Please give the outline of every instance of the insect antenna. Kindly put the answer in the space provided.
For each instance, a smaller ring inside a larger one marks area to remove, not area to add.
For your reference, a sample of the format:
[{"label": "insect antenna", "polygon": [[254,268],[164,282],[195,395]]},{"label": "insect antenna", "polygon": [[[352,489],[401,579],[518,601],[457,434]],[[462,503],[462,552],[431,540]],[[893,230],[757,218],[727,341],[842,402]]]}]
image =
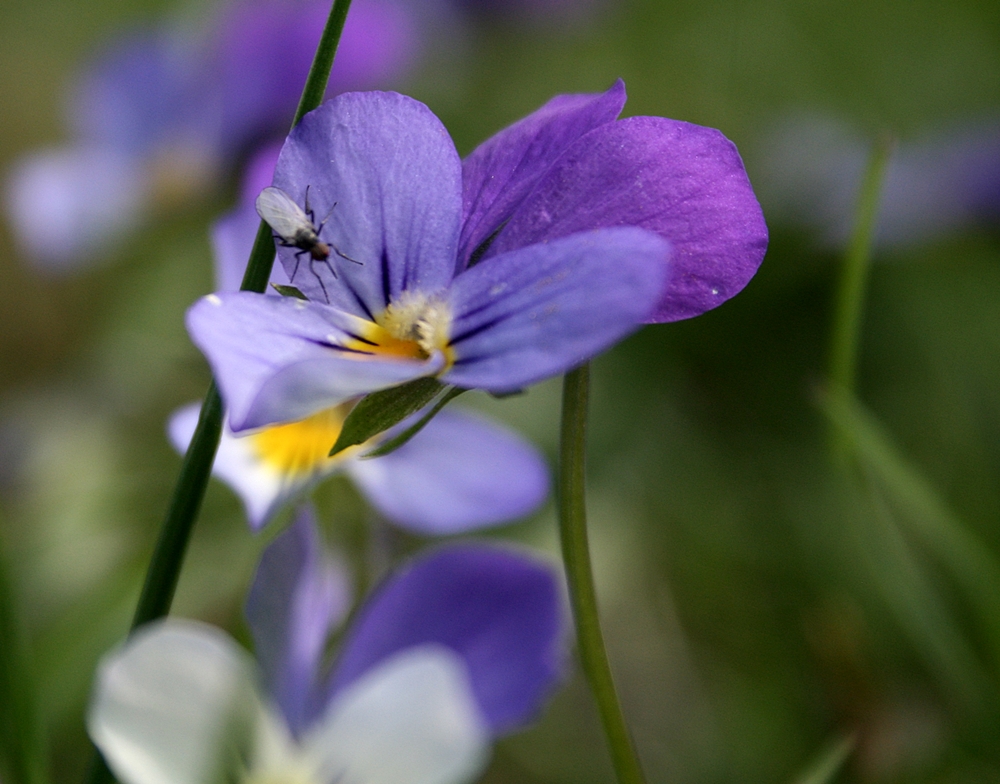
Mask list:
[{"label": "insect antenna", "polygon": [[315,225],[315,218],[313,209],[310,207],[309,198],[309,190],[311,186],[307,184],[305,192],[304,204],[305,206],[305,213],[309,218],[311,224]]},{"label": "insect antenna", "polygon": [[331,216],[334,210],[339,202],[334,202],[329,211],[322,221],[318,225],[316,228],[318,235]]},{"label": "insect antenna", "polygon": [[343,252],[334,244],[328,242],[328,244],[338,256],[344,259],[352,262],[359,265],[363,265],[364,263],[349,256]]}]

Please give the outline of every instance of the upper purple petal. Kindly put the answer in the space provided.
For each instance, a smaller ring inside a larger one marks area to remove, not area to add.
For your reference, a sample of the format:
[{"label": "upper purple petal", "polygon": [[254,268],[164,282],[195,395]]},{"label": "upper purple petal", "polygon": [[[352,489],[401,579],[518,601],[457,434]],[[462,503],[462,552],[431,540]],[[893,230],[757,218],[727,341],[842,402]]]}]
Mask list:
[{"label": "upper purple petal", "polygon": [[344,617],[349,607],[349,589],[346,574],[325,557],[312,511],[308,506],[299,510],[292,525],[273,540],[263,553],[247,601],[245,611],[254,642],[254,649],[267,691],[282,711],[292,732],[298,735],[314,717],[314,689],[328,634]]},{"label": "upper purple petal", "polygon": [[548,168],[572,143],[592,129],[615,120],[624,106],[626,99],[624,83],[619,79],[607,92],[596,94],[570,94],[556,96],[530,115],[501,131],[477,147],[463,162],[463,223],[459,254],[459,269],[464,268],[473,252],[507,220],[545,173]]},{"label": "upper purple petal", "polygon": [[396,358],[384,359],[338,350],[337,345],[350,335],[353,317],[323,305],[294,298],[267,296],[250,292],[224,292],[199,299],[187,312],[187,327],[192,339],[208,359],[229,412],[230,427],[234,432],[276,423],[298,420],[352,397],[439,372],[443,360],[438,354],[425,361]]},{"label": "upper purple petal", "polygon": [[445,127],[426,106],[404,95],[377,93],[344,93],[305,116],[289,136],[279,158],[274,183],[304,207],[307,187],[316,222],[327,220],[320,237],[360,264],[356,264],[332,254],[328,263],[296,262],[296,249],[280,248],[279,256],[294,284],[311,298],[365,317],[377,314],[404,289],[418,289],[428,293],[445,288],[453,275],[461,212],[461,162]]},{"label": "upper purple petal", "polygon": [[518,209],[491,246],[488,256],[591,228],[630,225],[653,230],[670,241],[673,250],[670,279],[650,322],[672,321],[695,316],[718,305],[739,292],[756,272],[767,246],[767,228],[736,147],[717,130],[659,117],[634,117],[597,127],[570,147]]},{"label": "upper purple petal", "polygon": [[379,511],[396,524],[419,533],[436,535],[456,533],[502,523],[530,514],[544,501],[548,491],[548,469],[540,454],[527,442],[511,431],[473,415],[454,411],[442,411],[410,441],[392,453],[379,458],[355,460],[346,465],[347,472]]},{"label": "upper purple petal", "polygon": [[670,250],[668,243],[654,233],[633,227],[586,231],[561,239],[521,248],[477,264],[457,277],[448,296],[455,316],[451,331],[451,343],[455,356],[454,365],[443,377],[448,383],[497,391],[511,391],[575,367],[594,356],[639,327],[655,307],[667,275]]},{"label": "upper purple petal", "polygon": [[392,577],[366,602],[349,632],[331,683],[331,695],[395,652],[420,644],[439,643],[454,649],[467,663],[475,697],[494,734],[509,732],[532,719],[561,674],[564,656],[564,614],[556,578],[550,566],[516,551],[480,544],[449,545],[417,559]]}]

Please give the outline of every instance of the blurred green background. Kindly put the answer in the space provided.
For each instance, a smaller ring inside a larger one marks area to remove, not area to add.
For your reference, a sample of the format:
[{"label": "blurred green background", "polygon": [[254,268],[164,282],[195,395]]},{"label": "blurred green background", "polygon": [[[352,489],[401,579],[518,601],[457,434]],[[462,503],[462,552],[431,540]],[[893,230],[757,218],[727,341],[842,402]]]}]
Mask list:
[{"label": "blurred green background", "polygon": [[[840,254],[799,229],[770,220],[771,242],[763,267],[744,292],[720,308],[692,321],[646,328],[596,361],[589,471],[592,539],[606,634],[624,705],[651,783],[796,782],[836,741],[853,734],[855,749],[837,782],[1000,782],[1000,366],[1000,234],[983,228],[875,257],[861,340],[858,393],[870,417],[849,427],[863,445],[862,472],[845,473],[829,460],[828,423],[818,405]],[[166,416],[207,388],[208,369],[182,328],[184,308],[213,285],[207,226],[233,202],[235,179],[220,196],[194,200],[158,219],[99,268],[60,278],[39,276],[17,256],[8,228],[0,226],[0,542],[28,641],[56,781],[77,781],[87,755],[81,718],[96,657],[123,635],[179,462],[163,436]],[[927,129],[987,117],[1000,110],[1000,5],[993,0],[760,0],[642,0],[609,2],[583,22],[523,25],[514,18],[476,21],[458,54],[440,39],[404,88],[441,116],[463,152],[556,93],[603,90],[620,75],[629,87],[627,114],[661,114],[722,129],[742,151],[752,182],[766,177],[763,148],[774,123],[796,111],[825,111],[872,135],[887,129],[904,143]],[[69,78],[94,48],[126,25],[165,17],[177,9],[164,0],[3,0],[0,10],[0,169],[38,146],[66,140],[62,109]],[[500,743],[485,782],[596,783],[613,780],[587,688],[575,674],[535,728]],[[264,538],[251,538],[233,493],[212,482],[174,609],[243,634],[239,609]],[[555,380],[505,402],[469,395],[461,399],[517,426],[554,457],[560,387]],[[321,495],[333,536],[350,546],[368,516],[347,484],[335,479]],[[557,552],[552,506],[534,519],[496,532]]]}]

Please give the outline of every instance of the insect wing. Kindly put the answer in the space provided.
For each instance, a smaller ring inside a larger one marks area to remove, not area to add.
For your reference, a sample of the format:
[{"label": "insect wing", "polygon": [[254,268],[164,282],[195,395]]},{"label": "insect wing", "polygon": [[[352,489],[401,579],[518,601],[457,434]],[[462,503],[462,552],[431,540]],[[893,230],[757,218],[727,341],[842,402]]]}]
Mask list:
[{"label": "insect wing", "polygon": [[305,229],[315,234],[315,229],[305,212],[292,199],[286,192],[276,187],[271,186],[263,189],[256,201],[256,211],[264,221],[268,223],[277,234],[287,241],[292,242],[301,230]]}]

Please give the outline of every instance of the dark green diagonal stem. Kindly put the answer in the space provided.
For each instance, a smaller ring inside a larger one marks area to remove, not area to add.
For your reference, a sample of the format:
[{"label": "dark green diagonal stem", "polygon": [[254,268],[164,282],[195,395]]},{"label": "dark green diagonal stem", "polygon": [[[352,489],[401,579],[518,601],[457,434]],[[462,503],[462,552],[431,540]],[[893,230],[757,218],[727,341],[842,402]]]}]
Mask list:
[{"label": "dark green diagonal stem", "polygon": [[585,502],[585,461],[587,416],[589,393],[589,365],[583,366],[565,375],[563,391],[558,490],[558,509],[562,551],[577,636],[578,650],[583,670],[596,701],[619,784],[644,784],[645,779],[617,696],[600,626],[588,541]]},{"label": "dark green diagonal stem", "polygon": [[38,710],[37,686],[24,615],[14,579],[9,570],[3,540],[0,536],[0,773],[8,784],[44,784],[48,783],[46,740]]},{"label": "dark green diagonal stem", "polygon": [[[197,427],[186,454],[149,568],[133,621],[132,630],[147,622],[166,615],[169,611],[192,530],[203,500],[222,430],[223,405],[214,380],[206,395]],[[332,7],[303,90],[293,123],[293,128],[306,113],[319,106],[323,98],[351,0],[334,0]],[[240,290],[263,292],[269,279],[275,256],[275,248],[270,226],[261,221]],[[87,784],[103,784],[114,779],[100,755],[96,754],[86,776]]]}]

